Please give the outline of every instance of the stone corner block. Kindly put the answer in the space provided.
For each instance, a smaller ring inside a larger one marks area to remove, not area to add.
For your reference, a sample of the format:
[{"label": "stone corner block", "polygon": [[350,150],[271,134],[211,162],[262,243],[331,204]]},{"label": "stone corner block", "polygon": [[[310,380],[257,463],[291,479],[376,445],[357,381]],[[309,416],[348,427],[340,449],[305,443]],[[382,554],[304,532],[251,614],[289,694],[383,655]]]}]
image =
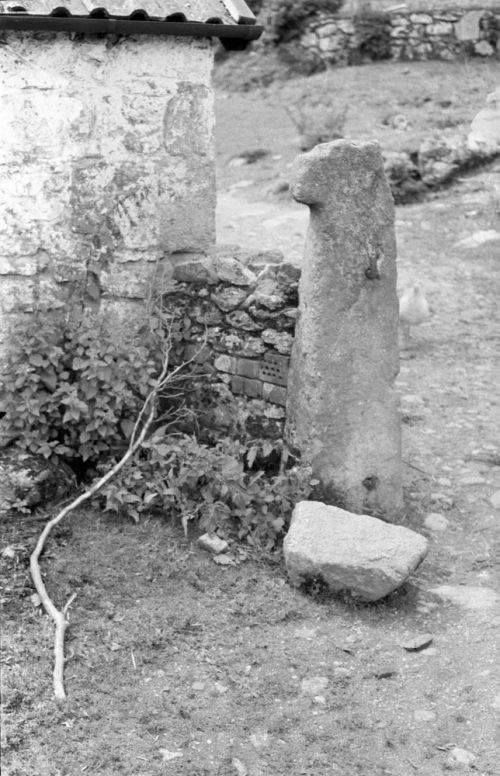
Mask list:
[{"label": "stone corner block", "polygon": [[212,260],[207,257],[203,256],[199,258],[191,258],[183,262],[176,263],[173,269],[173,277],[174,281],[198,284],[207,284],[212,285],[218,283],[218,277]]},{"label": "stone corner block", "polygon": [[379,519],[366,515],[355,514],[336,507],[313,501],[298,503],[294,509],[290,528],[284,540],[284,556],[291,584],[298,586],[310,578],[320,578],[334,592],[345,590],[366,601],[376,601],[386,596],[401,586],[422,562],[429,550],[426,538],[403,526],[385,523]]},{"label": "stone corner block", "polygon": [[244,266],[244,264],[235,258],[227,256],[217,256],[214,260],[215,267],[219,280],[237,286],[252,286],[256,283],[257,277],[254,272]]}]

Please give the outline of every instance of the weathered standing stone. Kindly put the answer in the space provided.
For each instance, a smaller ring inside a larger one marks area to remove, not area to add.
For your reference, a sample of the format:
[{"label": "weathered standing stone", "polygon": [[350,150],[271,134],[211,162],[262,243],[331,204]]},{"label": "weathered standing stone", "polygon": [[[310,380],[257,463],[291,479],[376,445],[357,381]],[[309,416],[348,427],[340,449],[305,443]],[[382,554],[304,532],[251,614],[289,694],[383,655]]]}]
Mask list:
[{"label": "weathered standing stone", "polygon": [[390,525],[374,517],[354,514],[319,502],[303,502],[297,504],[293,513],[291,525],[284,542],[284,556],[291,584],[298,585],[309,579],[320,578],[333,591],[347,590],[366,600],[378,600],[400,587],[420,564],[426,555],[428,544],[424,537],[403,526]]},{"label": "weathered standing stone", "polygon": [[402,510],[400,425],[394,381],[398,371],[398,302],[396,290],[396,251],[394,227],[394,205],[384,173],[382,156],[376,142],[357,144],[344,139],[319,146],[298,158],[294,165],[292,191],[294,198],[310,207],[310,221],[306,242],[304,263],[299,288],[300,305],[288,387],[287,436],[320,480],[327,499],[352,511],[376,514],[392,521]]}]

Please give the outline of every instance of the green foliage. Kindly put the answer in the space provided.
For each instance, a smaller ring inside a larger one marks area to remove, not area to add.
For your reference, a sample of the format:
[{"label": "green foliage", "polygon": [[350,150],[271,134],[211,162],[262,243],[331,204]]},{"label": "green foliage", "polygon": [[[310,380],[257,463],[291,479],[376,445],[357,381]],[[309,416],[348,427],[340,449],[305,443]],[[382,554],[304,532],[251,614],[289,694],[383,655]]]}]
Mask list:
[{"label": "green foliage", "polygon": [[311,16],[321,12],[332,14],[338,11],[343,4],[342,0],[303,0],[299,3],[295,0],[264,0],[262,6],[261,15],[266,27],[266,36],[277,44],[290,41],[299,36],[305,21]]},{"label": "green foliage", "polygon": [[147,348],[118,342],[112,336],[86,323],[71,324],[54,321],[49,315],[40,315],[20,329],[13,338],[2,389],[2,408],[4,412],[0,443],[15,440],[20,449],[49,458],[59,458],[70,463],[75,460],[96,464],[104,456],[114,455],[125,447],[144,399],[153,384],[157,365]]},{"label": "green foliage", "polygon": [[226,438],[214,446],[202,445],[194,437],[165,435],[166,428],[158,428],[148,440],[136,460],[125,469],[108,485],[99,499],[99,504],[103,509],[131,517],[137,521],[144,515],[153,511],[180,518],[186,534],[192,521],[200,530],[245,540],[254,545],[269,550],[273,549],[284,530],[294,505],[298,501],[309,497],[311,490],[310,472],[304,469],[283,467],[282,471],[270,476],[263,470],[254,471],[253,466],[258,456],[268,456],[283,444],[279,442],[254,441],[251,447],[240,441]]},{"label": "green foliage", "polygon": [[387,59],[391,57],[391,31],[390,14],[381,11],[369,10],[363,10],[354,16],[353,21],[355,30],[356,46],[356,50],[352,53],[349,64],[356,64],[365,60],[375,61]]},{"label": "green foliage", "polygon": [[[92,325],[55,322],[49,315],[39,315],[18,332],[13,340],[3,387],[0,444],[15,440],[20,450],[79,467],[83,461],[88,470],[102,474],[108,471],[124,452],[145,398],[154,384],[162,353],[158,336],[145,345],[125,344]],[[245,440],[244,417],[240,419],[240,439],[225,438],[212,445],[201,444],[195,437],[173,433],[170,423],[156,427],[135,457],[95,498],[94,504],[105,511],[114,512],[136,520],[154,511],[180,519],[186,532],[190,523],[196,523],[199,529],[247,540],[257,546],[271,549],[275,546],[296,501],[308,497],[310,488],[308,472],[287,466],[286,448],[281,441]],[[171,327],[170,347],[181,345],[182,333]],[[266,461],[276,469],[281,459],[280,470],[271,475],[264,470]]]}]

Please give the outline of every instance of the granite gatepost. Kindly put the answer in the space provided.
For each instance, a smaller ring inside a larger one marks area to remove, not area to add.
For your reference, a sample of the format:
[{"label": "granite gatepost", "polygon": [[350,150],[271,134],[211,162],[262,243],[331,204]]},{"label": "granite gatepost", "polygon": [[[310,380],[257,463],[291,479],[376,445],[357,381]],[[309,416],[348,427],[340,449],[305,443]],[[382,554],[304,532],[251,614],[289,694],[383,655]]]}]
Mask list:
[{"label": "granite gatepost", "polygon": [[375,142],[357,143],[342,139],[318,146],[295,160],[291,188],[294,198],[311,209],[299,290],[299,313],[288,384],[287,437],[321,482],[323,500],[354,512],[375,515],[389,521],[396,520],[402,511],[401,433],[398,401],[394,386],[399,364],[397,336],[398,328],[398,301],[396,289],[396,250],[393,200],[384,174],[382,155]]}]

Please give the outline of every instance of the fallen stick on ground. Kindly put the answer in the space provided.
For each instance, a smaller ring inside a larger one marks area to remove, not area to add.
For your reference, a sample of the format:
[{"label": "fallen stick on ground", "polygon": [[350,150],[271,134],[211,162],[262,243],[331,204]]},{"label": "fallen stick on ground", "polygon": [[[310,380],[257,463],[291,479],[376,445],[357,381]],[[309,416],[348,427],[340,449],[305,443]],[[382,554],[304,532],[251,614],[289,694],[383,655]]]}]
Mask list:
[{"label": "fallen stick on ground", "polygon": [[64,642],[65,632],[69,624],[66,614],[75,596],[71,596],[62,611],[58,610],[49,595],[42,579],[39,563],[39,559],[50,532],[69,513],[90,499],[99,491],[122,469],[144,442],[147,433],[155,416],[157,398],[167,385],[172,383],[178,374],[192,359],[175,368],[169,374],[169,347],[167,347],[159,377],[145,400],[134,425],[127,450],[119,461],[104,475],[83,493],[68,504],[53,518],[45,526],[30,557],[30,570],[32,579],[43,606],[55,623],[53,684],[55,697],[61,700],[66,698],[64,683]]}]

